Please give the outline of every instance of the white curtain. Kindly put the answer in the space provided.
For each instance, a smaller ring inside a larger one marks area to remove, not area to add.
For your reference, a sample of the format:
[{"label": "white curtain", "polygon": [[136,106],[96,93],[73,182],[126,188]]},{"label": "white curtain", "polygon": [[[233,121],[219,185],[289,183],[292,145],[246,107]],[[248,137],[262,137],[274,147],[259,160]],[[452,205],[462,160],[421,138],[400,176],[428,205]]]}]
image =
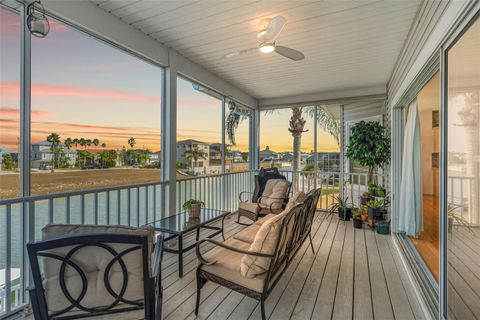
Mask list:
[{"label": "white curtain", "polygon": [[399,221],[399,231],[411,236],[417,237],[422,228],[422,198],[420,144],[420,124],[418,114],[418,108],[416,98],[408,107],[407,119],[405,127],[402,166],[402,178],[400,190]]}]

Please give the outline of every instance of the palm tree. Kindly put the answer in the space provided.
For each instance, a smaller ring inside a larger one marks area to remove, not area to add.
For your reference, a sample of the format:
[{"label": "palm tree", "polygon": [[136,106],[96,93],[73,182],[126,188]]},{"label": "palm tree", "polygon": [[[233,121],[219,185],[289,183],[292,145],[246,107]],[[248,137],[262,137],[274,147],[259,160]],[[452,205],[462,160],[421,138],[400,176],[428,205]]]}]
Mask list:
[{"label": "palm tree", "polygon": [[60,135],[56,133],[51,133],[51,134],[47,136],[46,140],[51,143],[50,148],[50,149],[52,153],[52,173],[54,170],[55,166],[57,159],[56,160],[56,155],[58,151],[58,147],[60,143]]},{"label": "palm tree", "polygon": [[303,108],[299,106],[293,106],[292,109],[292,115],[290,120],[290,124],[288,130],[292,134],[293,138],[293,154],[294,154],[292,166],[294,171],[298,171],[301,161],[301,138],[302,134],[308,130],[304,130],[305,125],[306,121],[302,116],[302,112]]},{"label": "palm tree", "polygon": [[129,144],[132,149],[133,147],[136,143],[135,138],[132,137],[128,139],[128,146]]},{"label": "palm tree", "polygon": [[[194,167],[196,167],[199,159],[207,159],[208,154],[202,150],[198,149],[198,147],[195,147],[184,152],[187,159],[191,161],[193,160],[194,162]],[[193,168],[192,166],[192,170],[193,172]]]},{"label": "palm tree", "polygon": [[73,142],[72,138],[69,137],[64,140],[65,147],[69,150],[70,150],[73,144]]},{"label": "palm tree", "polygon": [[99,139],[95,138],[96,139],[93,139],[92,143],[95,147],[99,147],[98,146],[100,143]]},{"label": "palm tree", "polygon": [[103,149],[106,148],[107,144],[106,146],[106,143],[102,143],[101,146]]},{"label": "palm tree", "polygon": [[72,141],[72,142],[75,146],[75,149],[77,149],[79,143],[79,139],[78,138],[74,138]]}]

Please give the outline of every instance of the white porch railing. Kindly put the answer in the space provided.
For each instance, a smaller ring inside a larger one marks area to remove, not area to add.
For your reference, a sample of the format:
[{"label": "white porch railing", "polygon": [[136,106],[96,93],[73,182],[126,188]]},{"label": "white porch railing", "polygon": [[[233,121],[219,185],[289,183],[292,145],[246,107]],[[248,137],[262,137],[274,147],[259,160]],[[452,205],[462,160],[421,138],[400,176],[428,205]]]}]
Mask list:
[{"label": "white porch railing", "polygon": [[[41,239],[41,227],[49,223],[102,224],[117,224],[137,226],[165,217],[165,211],[162,201],[166,182],[159,182],[53,194],[0,200],[0,269],[3,274],[3,281],[0,281],[0,316],[7,314],[24,305],[27,300],[25,291],[28,281],[28,263],[26,257],[25,246],[27,242]],[[253,191],[255,170],[242,172],[193,177],[177,180],[176,185],[176,205],[179,210],[184,202],[193,198],[204,201],[206,206],[235,212],[238,206],[238,196],[243,191]],[[296,189],[307,192],[316,187],[322,187],[323,191],[318,207],[326,211],[334,202],[334,196],[338,194],[342,175],[337,172],[318,172],[316,178],[313,172],[303,172],[281,171],[292,182],[293,176],[297,177]],[[355,201],[368,187],[367,174],[343,174],[344,181],[350,181],[344,191]],[[382,183],[385,177],[379,175],[374,177],[376,182]]]}]

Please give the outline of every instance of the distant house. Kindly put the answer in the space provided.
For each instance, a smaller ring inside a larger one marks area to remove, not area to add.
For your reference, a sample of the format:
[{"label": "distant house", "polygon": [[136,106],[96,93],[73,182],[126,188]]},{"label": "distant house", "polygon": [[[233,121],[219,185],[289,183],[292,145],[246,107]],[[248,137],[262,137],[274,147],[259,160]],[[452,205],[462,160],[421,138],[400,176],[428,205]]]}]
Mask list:
[{"label": "distant house", "polygon": [[267,146],[266,149],[260,151],[259,154],[259,158],[261,162],[267,159],[276,160],[278,160],[278,153],[275,152],[270,150],[269,146]]},{"label": "distant house", "polygon": [[156,152],[149,154],[149,158],[147,159],[146,164],[150,165],[158,163],[160,163],[160,156],[161,152],[159,151],[157,152]]},{"label": "distant house", "polygon": [[[53,159],[53,153],[51,150],[51,142],[45,141],[41,141],[43,142],[32,144],[31,147],[31,168],[40,168],[44,166],[50,166]],[[58,147],[61,151],[57,153],[57,157],[66,157],[70,166],[72,166],[76,163],[77,155],[76,151],[70,150],[66,148],[64,144],[59,144]]]},{"label": "distant house", "polygon": [[[318,169],[325,172],[339,172],[340,170],[340,153],[338,152],[318,152],[317,155],[317,161]],[[314,162],[314,156],[312,153],[306,160],[306,164],[313,164]]]},{"label": "distant house", "polygon": [[186,152],[190,150],[197,149],[206,153],[205,159],[203,158],[199,158],[196,164],[196,168],[208,167],[210,158],[210,147],[208,143],[196,140],[190,139],[185,140],[177,141],[177,151],[176,160],[181,164],[191,168],[195,167],[195,161],[192,159],[188,159]]}]

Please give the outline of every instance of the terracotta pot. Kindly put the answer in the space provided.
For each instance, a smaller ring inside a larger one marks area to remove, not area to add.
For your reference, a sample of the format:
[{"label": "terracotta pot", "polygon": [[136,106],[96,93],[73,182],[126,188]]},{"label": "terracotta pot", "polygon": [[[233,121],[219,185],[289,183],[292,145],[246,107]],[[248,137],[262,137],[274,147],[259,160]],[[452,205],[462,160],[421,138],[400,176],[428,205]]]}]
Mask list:
[{"label": "terracotta pot", "polygon": [[368,219],[368,214],[362,214],[361,217],[362,222],[366,222]]},{"label": "terracotta pot", "polygon": [[199,218],[201,209],[201,204],[192,204],[188,210],[189,216],[189,217],[194,218]]}]

